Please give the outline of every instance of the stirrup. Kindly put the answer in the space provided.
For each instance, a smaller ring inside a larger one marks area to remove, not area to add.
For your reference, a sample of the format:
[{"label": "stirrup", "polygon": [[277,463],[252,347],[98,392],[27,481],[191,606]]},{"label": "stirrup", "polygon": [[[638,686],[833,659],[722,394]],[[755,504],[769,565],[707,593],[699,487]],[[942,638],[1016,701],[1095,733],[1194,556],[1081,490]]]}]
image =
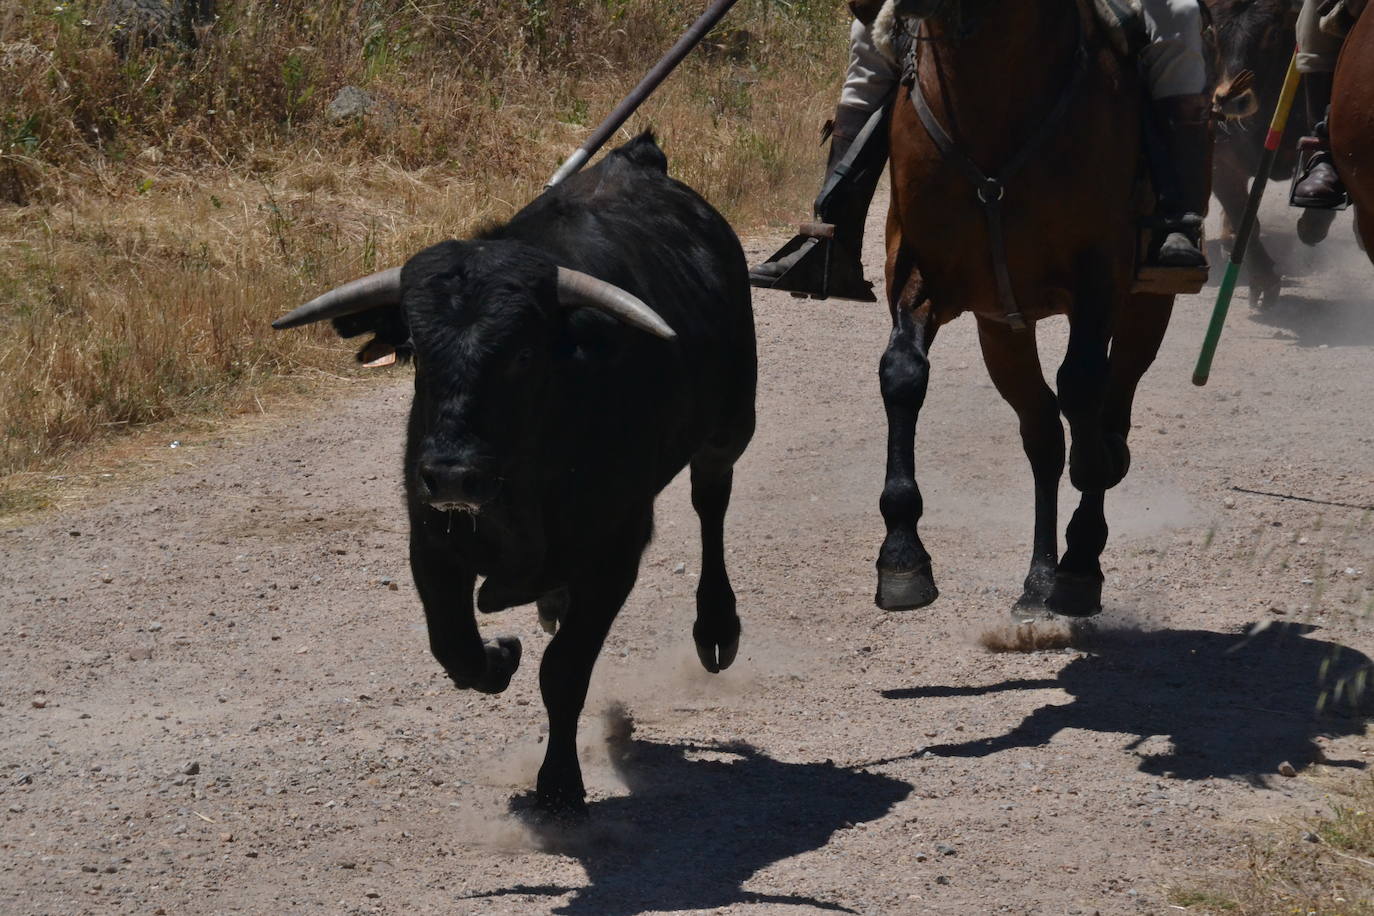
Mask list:
[{"label": "stirrup", "polygon": [[1298,152],[1298,165],[1294,170],[1289,191],[1289,206],[1301,209],[1328,210],[1336,211],[1347,209],[1351,203],[1349,194],[1342,182],[1340,199],[1329,202],[1315,202],[1310,199],[1299,200],[1296,188],[1311,174],[1310,160],[1319,152],[1330,152],[1329,140],[1319,136],[1307,136],[1299,139],[1297,146]]},{"label": "stirrup", "polygon": [[827,299],[834,298],[865,302],[877,302],[872,283],[863,278],[861,263],[835,237],[835,226],[827,223],[806,223],[801,226],[798,234],[764,262],[769,265],[789,258],[795,262],[776,278],[761,278],[751,272],[750,282],[753,286],[787,291],[797,298]]},{"label": "stirrup", "polygon": [[[1206,259],[1201,217],[1194,214],[1187,214],[1181,218],[1167,219],[1152,216],[1142,221],[1136,275],[1131,288],[1131,293],[1159,295],[1199,294],[1208,279],[1210,266]],[[1188,232],[1197,231],[1198,240],[1197,249],[1203,256],[1201,265],[1175,265],[1163,264],[1158,261],[1159,248],[1171,232]]]}]

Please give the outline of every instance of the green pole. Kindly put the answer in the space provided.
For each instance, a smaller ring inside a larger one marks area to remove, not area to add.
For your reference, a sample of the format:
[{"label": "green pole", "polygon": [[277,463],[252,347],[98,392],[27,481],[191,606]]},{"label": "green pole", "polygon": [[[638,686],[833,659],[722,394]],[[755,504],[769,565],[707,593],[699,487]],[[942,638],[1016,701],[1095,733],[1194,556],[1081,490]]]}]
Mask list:
[{"label": "green pole", "polygon": [[1297,90],[1300,76],[1296,68],[1297,57],[1296,50],[1290,61],[1285,80],[1271,122],[1258,172],[1252,182],[1246,209],[1236,234],[1234,245],[1192,377],[1193,384],[1200,387],[1207,383],[1216,349],[1224,326],[1240,268],[1256,223],[1258,211]]}]

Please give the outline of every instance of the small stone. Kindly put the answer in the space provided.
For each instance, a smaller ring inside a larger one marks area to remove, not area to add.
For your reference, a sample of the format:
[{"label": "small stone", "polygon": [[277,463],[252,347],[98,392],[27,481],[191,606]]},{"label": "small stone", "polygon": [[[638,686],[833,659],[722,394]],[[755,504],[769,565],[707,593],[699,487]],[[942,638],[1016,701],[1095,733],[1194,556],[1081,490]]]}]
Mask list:
[{"label": "small stone", "polygon": [[1288,777],[1294,777],[1298,774],[1295,768],[1289,761],[1284,761],[1279,764],[1278,769],[1279,774]]},{"label": "small stone", "polygon": [[98,873],[98,867],[93,865],[81,865],[81,871],[87,873]]},{"label": "small stone", "polygon": [[20,805],[11,805],[8,809],[9,813],[18,814],[23,812],[24,808]]},{"label": "small stone", "polygon": [[953,856],[957,854],[957,850],[953,846],[946,844],[936,844],[935,849],[938,854],[945,856]]},{"label": "small stone", "polygon": [[915,854],[915,861],[919,862],[923,862],[927,861],[928,857],[924,852],[919,852]]},{"label": "small stone", "polygon": [[686,570],[686,563],[680,562],[674,566],[673,571],[674,574],[684,574]]},{"label": "small stone", "polygon": [[356,863],[349,861],[342,861],[338,863],[339,867],[343,869],[350,870],[356,869]]},{"label": "small stone", "polygon": [[370,899],[375,899],[380,898],[381,894],[376,891],[367,891],[364,896]]},{"label": "small stone", "polygon": [[393,581],[386,585],[388,589],[392,591],[398,591],[399,586],[397,582]]},{"label": "small stone", "polygon": [[1269,609],[1270,612],[1276,615],[1283,616],[1287,614],[1287,609],[1279,606],[1271,606]]},{"label": "small stone", "polygon": [[936,883],[942,885],[950,885],[950,878],[945,875],[940,875],[935,878]]},{"label": "small stone", "polygon": [[131,661],[151,660],[153,654],[151,647],[135,647],[129,651],[128,656]]},{"label": "small stone", "polygon": [[1320,837],[1316,834],[1312,832],[1304,832],[1302,839],[1305,841],[1311,843],[1320,843]]},{"label": "small stone", "polygon": [[1232,496],[1228,496],[1223,499],[1223,506],[1228,509],[1236,508],[1236,501]]},{"label": "small stone", "polygon": [[198,761],[192,760],[183,765],[179,771],[182,775],[193,776],[199,774],[201,769]]},{"label": "small stone", "polygon": [[150,632],[158,632],[163,629],[163,625],[159,622],[154,621],[148,624],[146,629]]},{"label": "small stone", "polygon": [[219,835],[220,842],[225,843],[231,843],[235,841],[235,837],[233,833],[226,832]]},{"label": "small stone", "polygon": [[42,709],[46,707],[47,703],[46,699],[34,698],[31,702],[32,707],[36,709]]},{"label": "small stone", "polygon": [[103,573],[100,577],[100,581],[105,584],[109,584],[113,582],[113,575],[109,573]]}]

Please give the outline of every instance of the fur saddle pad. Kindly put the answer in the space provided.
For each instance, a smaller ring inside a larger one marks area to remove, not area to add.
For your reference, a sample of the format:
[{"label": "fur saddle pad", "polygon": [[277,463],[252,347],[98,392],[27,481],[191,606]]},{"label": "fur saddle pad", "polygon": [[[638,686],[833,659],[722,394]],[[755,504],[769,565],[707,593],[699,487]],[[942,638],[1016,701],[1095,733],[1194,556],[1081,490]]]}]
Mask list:
[{"label": "fur saddle pad", "polygon": [[[1131,57],[1138,53],[1148,44],[1148,40],[1141,0],[1083,0],[1097,17],[1117,52],[1124,57]],[[895,32],[898,26],[894,0],[885,0],[870,27],[875,46],[884,57],[900,67],[900,52],[897,47]]]}]

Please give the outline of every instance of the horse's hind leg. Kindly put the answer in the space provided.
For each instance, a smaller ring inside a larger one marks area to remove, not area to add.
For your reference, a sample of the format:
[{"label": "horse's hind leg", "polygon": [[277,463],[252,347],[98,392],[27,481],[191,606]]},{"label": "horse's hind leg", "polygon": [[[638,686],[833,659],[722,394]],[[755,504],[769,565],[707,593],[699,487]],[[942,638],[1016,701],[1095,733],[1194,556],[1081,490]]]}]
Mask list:
[{"label": "horse's hind leg", "polygon": [[1029,615],[1044,609],[1054,581],[1058,563],[1057,503],[1059,484],[1065,464],[1065,442],[1056,397],[1043,379],[1033,326],[1029,331],[1013,331],[1006,325],[978,319],[979,338],[985,363],[995,387],[1017,414],[1024,449],[1031,466],[1034,481],[1035,517],[1031,560],[1022,595],[1013,609],[1013,615]]},{"label": "horse's hind leg", "polygon": [[[1171,314],[1173,298],[1169,296],[1134,296],[1127,300],[1117,317],[1102,404],[1101,430],[1104,440],[1115,443],[1123,456],[1122,477],[1129,462],[1127,445],[1133,401],[1138,382],[1155,359]],[[1070,616],[1090,616],[1101,610],[1102,573],[1099,560],[1109,534],[1104,511],[1104,489],[1086,489],[1066,531],[1066,546],[1047,605],[1055,612]]]},{"label": "horse's hind leg", "polygon": [[931,571],[930,557],[917,535],[917,525],[924,509],[914,470],[914,443],[916,422],[927,391],[929,368],[927,352],[937,330],[929,301],[916,303],[914,310],[898,305],[894,310],[894,325],[879,367],[880,385],[888,422],[888,440],[885,484],[879,501],[887,532],[877,560],[878,583],[875,602],[883,610],[906,610],[927,606],[939,596]]}]

